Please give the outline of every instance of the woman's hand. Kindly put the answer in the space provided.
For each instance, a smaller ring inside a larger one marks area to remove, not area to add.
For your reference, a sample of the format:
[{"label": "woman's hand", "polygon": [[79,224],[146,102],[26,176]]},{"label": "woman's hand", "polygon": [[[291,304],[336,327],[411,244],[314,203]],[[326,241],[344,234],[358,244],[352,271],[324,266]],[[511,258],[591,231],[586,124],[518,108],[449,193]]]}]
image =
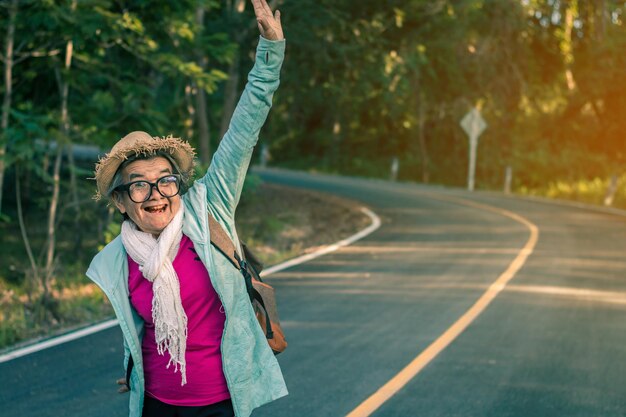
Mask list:
[{"label": "woman's hand", "polygon": [[251,0],[253,5],[259,29],[263,37],[269,40],[280,40],[284,39],[280,17],[280,13],[278,10],[273,14],[266,0]]},{"label": "woman's hand", "polygon": [[127,384],[126,383],[126,378],[121,378],[117,380],[116,383],[121,386],[118,390],[118,393],[125,393],[130,391]]}]

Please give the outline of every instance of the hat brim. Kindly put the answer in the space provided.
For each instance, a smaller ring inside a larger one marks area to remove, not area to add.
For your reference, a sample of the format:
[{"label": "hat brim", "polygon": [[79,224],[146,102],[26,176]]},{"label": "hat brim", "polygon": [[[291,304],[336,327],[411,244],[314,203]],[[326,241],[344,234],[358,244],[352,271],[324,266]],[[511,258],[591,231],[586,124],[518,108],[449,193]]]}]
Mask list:
[{"label": "hat brim", "polygon": [[96,200],[110,196],[110,186],[117,171],[124,162],[134,155],[154,155],[160,152],[166,152],[176,163],[182,174],[191,177],[193,173],[195,152],[189,143],[179,138],[169,136],[167,137],[151,137],[151,140],[143,139],[137,140],[127,144],[122,143],[123,139],[106,155],[96,164],[95,173],[95,177],[97,184]]}]

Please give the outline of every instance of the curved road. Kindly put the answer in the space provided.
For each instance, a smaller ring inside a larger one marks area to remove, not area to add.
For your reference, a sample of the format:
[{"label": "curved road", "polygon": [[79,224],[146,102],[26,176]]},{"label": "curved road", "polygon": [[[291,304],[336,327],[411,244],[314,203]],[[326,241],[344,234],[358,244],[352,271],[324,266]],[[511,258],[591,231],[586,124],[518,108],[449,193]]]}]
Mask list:
[{"label": "curved road", "polygon": [[[258,172],[268,181],[330,192],[362,202],[383,219],[379,230],[350,246],[266,278],[277,288],[281,315],[290,346],[279,358],[291,395],[256,411],[253,417],[418,416],[576,417],[626,415],[626,218],[615,214],[485,193],[474,193],[377,181],[267,170]],[[125,416],[127,397],[116,394],[113,382],[121,374],[121,341],[117,329],[110,329],[78,340],[0,364],[3,385],[0,389],[0,416]],[[363,402],[384,386],[392,390],[368,405]],[[402,379],[394,378],[415,360],[423,362]],[[459,318],[467,318],[459,329]],[[423,360],[425,350],[433,354]]]}]

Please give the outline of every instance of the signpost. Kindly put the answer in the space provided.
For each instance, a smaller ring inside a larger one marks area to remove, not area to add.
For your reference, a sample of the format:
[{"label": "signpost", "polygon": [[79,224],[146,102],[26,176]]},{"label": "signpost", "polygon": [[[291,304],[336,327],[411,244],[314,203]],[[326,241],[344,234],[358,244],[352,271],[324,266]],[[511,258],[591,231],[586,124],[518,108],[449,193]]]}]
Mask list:
[{"label": "signpost", "polygon": [[472,108],[463,118],[460,123],[461,126],[468,136],[470,144],[468,180],[468,191],[474,191],[475,176],[476,155],[478,140],[479,137],[488,126],[480,114],[480,111],[476,108]]},{"label": "signpost", "polygon": [[396,181],[399,169],[399,161],[397,157],[393,157],[390,170],[391,174],[390,176],[392,181]]}]

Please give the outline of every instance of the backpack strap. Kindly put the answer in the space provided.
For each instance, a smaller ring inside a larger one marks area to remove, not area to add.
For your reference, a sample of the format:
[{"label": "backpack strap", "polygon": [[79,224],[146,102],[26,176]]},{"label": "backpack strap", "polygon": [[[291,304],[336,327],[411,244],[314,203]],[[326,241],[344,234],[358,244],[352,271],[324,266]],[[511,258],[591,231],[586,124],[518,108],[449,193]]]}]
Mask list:
[{"label": "backpack strap", "polygon": [[239,269],[241,268],[239,256],[231,239],[221,225],[220,225],[209,212],[208,216],[209,228],[211,244],[223,254],[235,267]]},{"label": "backpack strap", "polygon": [[[211,244],[219,251],[240,271],[244,278],[247,292],[251,302],[256,300],[265,312],[266,328],[266,336],[269,340],[273,338],[273,332],[268,312],[263,299],[259,292],[252,285],[252,278],[251,270],[256,279],[260,280],[257,271],[239,256],[232,241],[221,225],[216,221],[209,212],[208,217]],[[259,261],[253,258],[255,263],[262,266]],[[247,251],[244,249],[244,256]]]},{"label": "backpack strap", "polygon": [[243,276],[247,292],[252,302],[254,296],[252,282],[252,277],[245,259],[241,259],[231,239],[223,228],[213,217],[210,213],[208,213],[209,227],[211,244],[229,260],[233,266],[239,270]]}]

